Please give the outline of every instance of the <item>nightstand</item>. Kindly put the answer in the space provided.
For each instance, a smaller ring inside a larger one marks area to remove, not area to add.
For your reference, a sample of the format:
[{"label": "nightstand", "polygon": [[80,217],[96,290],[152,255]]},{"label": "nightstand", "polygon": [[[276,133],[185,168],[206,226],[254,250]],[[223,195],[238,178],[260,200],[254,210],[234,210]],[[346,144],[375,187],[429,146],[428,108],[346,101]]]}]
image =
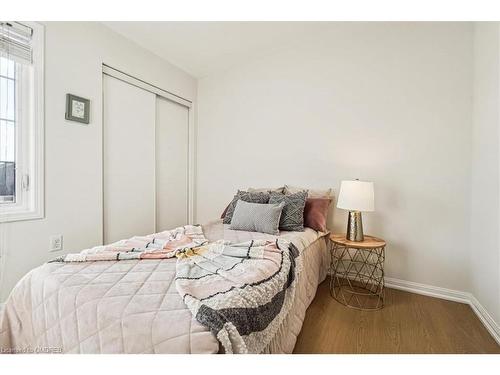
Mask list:
[{"label": "nightstand", "polygon": [[384,305],[384,270],[385,248],[386,243],[382,239],[370,236],[364,236],[364,241],[356,242],[347,240],[345,234],[330,234],[331,247],[330,292],[332,297],[342,304],[355,309],[364,310],[376,310],[381,309]]}]

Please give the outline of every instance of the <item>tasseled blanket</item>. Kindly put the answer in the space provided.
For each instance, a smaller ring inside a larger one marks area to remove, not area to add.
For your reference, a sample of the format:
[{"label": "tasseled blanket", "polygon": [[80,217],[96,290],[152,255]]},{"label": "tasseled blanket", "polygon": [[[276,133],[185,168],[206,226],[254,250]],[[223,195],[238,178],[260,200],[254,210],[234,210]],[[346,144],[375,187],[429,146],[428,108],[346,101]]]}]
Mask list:
[{"label": "tasseled blanket", "polygon": [[262,240],[230,245],[223,242],[210,244],[178,255],[176,278],[176,288],[195,318],[210,329],[222,344],[227,353],[260,353],[272,339],[289,311],[295,295],[295,281],[301,266],[297,247],[281,238],[273,242]]}]

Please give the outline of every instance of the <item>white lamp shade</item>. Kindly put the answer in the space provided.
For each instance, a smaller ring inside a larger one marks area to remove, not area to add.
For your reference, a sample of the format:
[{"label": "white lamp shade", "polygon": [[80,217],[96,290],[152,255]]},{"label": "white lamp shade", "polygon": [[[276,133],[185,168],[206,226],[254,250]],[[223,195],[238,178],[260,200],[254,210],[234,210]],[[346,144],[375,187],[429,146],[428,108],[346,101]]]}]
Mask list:
[{"label": "white lamp shade", "polygon": [[369,211],[374,211],[374,187],[373,182],[369,182],[354,180],[356,181],[342,181],[341,184],[337,205],[338,208],[347,210],[364,212]]}]

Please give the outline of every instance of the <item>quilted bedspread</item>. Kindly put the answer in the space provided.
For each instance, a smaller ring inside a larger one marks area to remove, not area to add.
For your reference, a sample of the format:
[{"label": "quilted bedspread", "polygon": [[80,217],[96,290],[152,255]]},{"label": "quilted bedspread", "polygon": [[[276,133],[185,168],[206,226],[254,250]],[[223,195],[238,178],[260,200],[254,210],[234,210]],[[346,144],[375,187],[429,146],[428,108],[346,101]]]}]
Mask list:
[{"label": "quilted bedspread", "polygon": [[[198,322],[183,301],[175,287],[176,263],[175,259],[142,259],[62,263],[47,263],[30,271],[13,289],[0,316],[0,351],[4,353],[61,353],[216,353],[220,350],[218,341],[208,328]],[[294,303],[294,307],[273,340],[263,352],[291,352],[306,310],[313,297],[317,284],[326,274],[326,246],[320,245],[306,256],[305,273],[299,277],[298,293],[304,293]],[[205,234],[210,241],[222,239],[239,242],[261,237],[260,234],[228,230],[218,222],[204,227]],[[311,230],[301,233],[290,233],[286,235],[297,247],[301,255],[310,246],[314,246],[322,235]],[[265,239],[277,238],[273,236]]]}]

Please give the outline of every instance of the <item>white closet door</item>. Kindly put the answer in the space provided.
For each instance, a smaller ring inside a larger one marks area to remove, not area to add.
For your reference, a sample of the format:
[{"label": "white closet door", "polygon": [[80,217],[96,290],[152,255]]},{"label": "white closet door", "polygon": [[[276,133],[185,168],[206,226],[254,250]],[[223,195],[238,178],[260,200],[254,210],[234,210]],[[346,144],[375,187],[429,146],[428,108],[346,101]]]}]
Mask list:
[{"label": "white closet door", "polygon": [[103,157],[104,179],[103,183],[104,244],[109,243],[136,235],[152,234],[155,230],[155,112],[156,95],[104,74],[103,79],[104,92]]},{"label": "white closet door", "polygon": [[157,231],[171,229],[188,223],[188,112],[187,108],[158,96],[156,110],[156,200],[157,208],[156,213]]}]

